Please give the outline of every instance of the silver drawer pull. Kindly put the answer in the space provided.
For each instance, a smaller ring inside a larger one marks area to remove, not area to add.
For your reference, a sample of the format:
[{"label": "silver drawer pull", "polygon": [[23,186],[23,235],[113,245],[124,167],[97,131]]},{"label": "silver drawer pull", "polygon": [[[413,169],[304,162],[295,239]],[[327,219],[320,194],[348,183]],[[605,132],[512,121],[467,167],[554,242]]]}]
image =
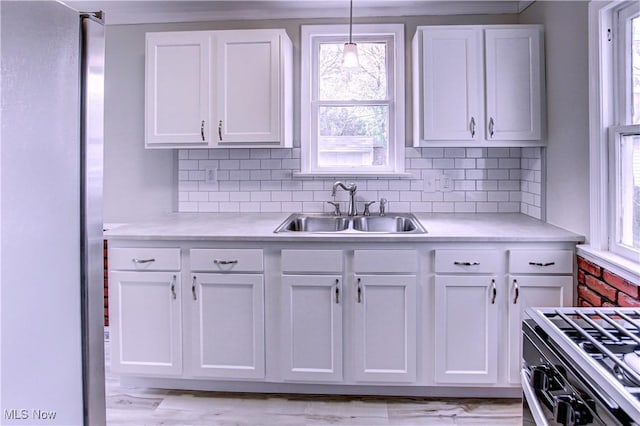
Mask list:
[{"label": "silver drawer pull", "polygon": [[340,292],[339,283],[339,279],[336,279],[335,286],[336,286],[335,291],[335,303],[338,304],[340,303]]},{"label": "silver drawer pull", "polygon": [[238,262],[238,260],[219,260],[215,259],[214,262],[216,264],[222,265],[237,264]]},{"label": "silver drawer pull", "polygon": [[154,258],[144,259],[140,259],[134,258],[133,257],[132,262],[138,264],[143,264],[148,263],[155,262],[155,260]]},{"label": "silver drawer pull", "polygon": [[196,276],[193,276],[192,285],[192,289],[191,287],[192,292],[192,296],[194,301],[198,300],[197,299],[196,288],[196,280],[197,280]]},{"label": "silver drawer pull", "polygon": [[362,303],[362,293],[361,282],[361,278],[358,278],[357,281],[357,303]]},{"label": "silver drawer pull", "polygon": [[515,293],[514,297],[513,304],[517,304],[519,296],[519,286],[516,279],[513,280],[514,293]]},{"label": "silver drawer pull", "polygon": [[476,266],[480,265],[480,262],[475,261],[471,262],[465,261],[466,262],[457,261],[453,261],[454,265],[461,266]]},{"label": "silver drawer pull", "polygon": [[555,265],[555,262],[548,262],[544,263],[540,262],[529,262],[529,265],[536,266],[545,267]]}]

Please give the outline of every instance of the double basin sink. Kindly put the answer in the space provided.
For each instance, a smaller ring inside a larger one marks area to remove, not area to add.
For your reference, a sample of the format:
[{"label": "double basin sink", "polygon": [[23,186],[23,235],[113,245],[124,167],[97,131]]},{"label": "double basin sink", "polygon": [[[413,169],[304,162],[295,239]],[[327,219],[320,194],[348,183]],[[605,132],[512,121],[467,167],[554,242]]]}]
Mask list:
[{"label": "double basin sink", "polygon": [[415,234],[421,234],[427,232],[413,214],[407,213],[389,213],[385,216],[354,216],[350,217],[315,214],[293,213],[273,232],[280,233],[372,233]]}]

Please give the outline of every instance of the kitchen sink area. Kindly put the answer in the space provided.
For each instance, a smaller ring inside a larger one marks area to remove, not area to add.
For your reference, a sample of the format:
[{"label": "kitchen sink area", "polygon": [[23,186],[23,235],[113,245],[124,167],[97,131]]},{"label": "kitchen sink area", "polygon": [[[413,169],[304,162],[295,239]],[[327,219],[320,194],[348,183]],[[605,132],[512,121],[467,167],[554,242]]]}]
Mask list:
[{"label": "kitchen sink area", "polygon": [[402,234],[424,234],[428,232],[412,213],[389,213],[384,216],[351,216],[347,217],[318,214],[295,213],[287,217],[284,222],[275,229],[274,233],[379,233]]}]

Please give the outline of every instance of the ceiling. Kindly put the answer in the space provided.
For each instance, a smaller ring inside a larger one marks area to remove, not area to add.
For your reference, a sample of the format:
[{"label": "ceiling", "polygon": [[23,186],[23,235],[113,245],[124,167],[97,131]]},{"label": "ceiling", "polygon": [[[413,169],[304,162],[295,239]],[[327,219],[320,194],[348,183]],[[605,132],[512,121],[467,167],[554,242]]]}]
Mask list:
[{"label": "ceiling", "polygon": [[[203,21],[302,18],[328,18],[349,16],[349,0],[284,0],[280,1],[268,0],[247,1],[243,0],[211,1],[171,0],[160,1],[94,0],[60,0],[78,11],[93,11],[102,10],[106,13],[106,25],[175,22],[188,22]],[[494,14],[519,13],[532,3],[532,0],[520,1],[498,0],[468,0],[464,1],[450,0],[354,0],[353,5],[353,17],[433,15],[470,14]]]}]

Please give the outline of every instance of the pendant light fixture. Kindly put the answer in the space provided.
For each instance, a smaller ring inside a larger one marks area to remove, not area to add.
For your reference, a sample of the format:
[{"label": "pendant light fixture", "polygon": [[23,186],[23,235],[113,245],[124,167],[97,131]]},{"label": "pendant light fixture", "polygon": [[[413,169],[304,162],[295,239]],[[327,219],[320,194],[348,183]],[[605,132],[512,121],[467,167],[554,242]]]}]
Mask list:
[{"label": "pendant light fixture", "polygon": [[354,69],[360,67],[358,55],[357,44],[352,42],[352,33],[353,11],[353,0],[350,0],[350,6],[349,29],[349,42],[344,44],[343,56],[343,60],[342,67],[348,69]]}]

